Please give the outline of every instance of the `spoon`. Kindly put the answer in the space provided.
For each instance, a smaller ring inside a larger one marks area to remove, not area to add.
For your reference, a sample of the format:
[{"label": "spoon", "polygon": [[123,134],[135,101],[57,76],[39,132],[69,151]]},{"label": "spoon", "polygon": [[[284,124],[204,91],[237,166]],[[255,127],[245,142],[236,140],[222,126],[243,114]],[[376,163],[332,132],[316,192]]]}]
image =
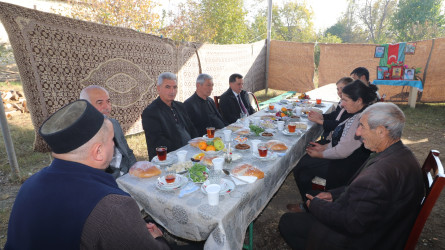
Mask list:
[{"label": "spoon", "polygon": [[227,169],[223,169],[223,172],[227,175],[235,178],[245,183],[249,183],[249,182],[238,177],[230,173]]}]

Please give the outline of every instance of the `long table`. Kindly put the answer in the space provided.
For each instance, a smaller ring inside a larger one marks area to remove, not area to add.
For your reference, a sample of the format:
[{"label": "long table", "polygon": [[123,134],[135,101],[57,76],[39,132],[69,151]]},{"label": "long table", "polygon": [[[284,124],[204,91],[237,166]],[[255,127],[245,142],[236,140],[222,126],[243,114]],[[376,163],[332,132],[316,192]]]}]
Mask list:
[{"label": "long table", "polygon": [[[318,137],[322,131],[322,127],[303,118],[299,120],[308,124],[308,129],[301,135],[287,136],[278,131],[273,139],[277,139],[286,143],[289,148],[286,154],[271,161],[262,161],[254,157],[250,151],[243,153],[241,159],[229,164],[225,163],[224,168],[232,169],[239,164],[247,162],[259,168],[265,173],[265,177],[252,184],[236,186],[232,192],[220,196],[219,206],[210,206],[204,193],[200,189],[179,199],[179,191],[161,191],[156,186],[157,178],[141,179],[128,174],[116,179],[119,186],[131,195],[145,211],[172,234],[182,238],[194,241],[206,241],[203,249],[241,249],[248,225],[257,217],[280,187],[290,172],[305,152],[306,145]],[[187,145],[179,149],[188,151],[188,158],[200,152],[197,148]],[[320,108],[325,112],[332,109],[333,105],[329,103],[324,103],[326,107]],[[265,110],[254,113],[253,117],[265,115]]]}]

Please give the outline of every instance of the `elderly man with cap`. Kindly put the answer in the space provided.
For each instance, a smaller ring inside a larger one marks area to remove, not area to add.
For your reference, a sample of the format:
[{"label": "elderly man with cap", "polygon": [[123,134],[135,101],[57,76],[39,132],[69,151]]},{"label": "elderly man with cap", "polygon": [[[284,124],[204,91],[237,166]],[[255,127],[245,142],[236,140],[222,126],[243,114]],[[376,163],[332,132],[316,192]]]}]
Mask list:
[{"label": "elderly man with cap", "polygon": [[377,103],[370,106],[363,111],[356,134],[361,137],[366,148],[374,152],[356,173],[347,186],[320,193],[314,197],[308,194],[306,204],[310,213],[302,212],[284,214],[280,219],[279,228],[284,239],[294,249],[403,249],[413,224],[420,208],[420,203],[424,195],[424,186],[420,166],[410,149],[403,145],[401,137],[405,121],[405,117],[402,111],[395,105],[391,103]]},{"label": "elderly man with cap", "polygon": [[173,73],[165,72],[158,76],[157,84],[158,98],[145,108],[142,114],[142,123],[145,134],[149,159],[151,160],[156,154],[156,148],[160,146],[167,146],[167,152],[171,152],[187,144],[190,139],[199,136],[189,117],[183,103],[174,101],[177,93],[177,78]]},{"label": "elderly man with cap", "polygon": [[114,153],[113,130],[111,122],[101,113],[85,100],[78,100],[60,109],[46,120],[40,128],[39,133],[51,148],[54,159],[50,166],[44,168],[24,182],[17,196],[10,216],[7,241],[4,249],[169,249],[161,232],[153,223],[146,224],[142,218],[137,204],[130,196],[119,188],[113,177],[103,171],[108,167]]},{"label": "elderly man with cap", "polygon": [[255,111],[251,105],[249,99],[248,93],[243,89],[243,85],[244,81],[242,75],[236,73],[229,76],[229,89],[221,95],[220,100],[220,107],[221,113],[225,121],[229,123],[234,123],[237,119],[241,117],[241,114],[250,115],[254,113]]},{"label": "elderly man with cap", "polygon": [[84,88],[80,93],[79,99],[83,99],[88,101],[98,110],[103,114],[107,116],[110,121],[112,122],[114,131],[114,140],[115,146],[113,158],[109,166],[105,171],[112,174],[114,178],[117,178],[124,174],[128,173],[129,170],[133,164],[137,161],[133,153],[133,150],[130,149],[125,138],[123,131],[118,121],[114,119],[110,118],[112,106],[108,91],[100,86],[95,85],[91,85]]},{"label": "elderly man with cap", "polygon": [[209,97],[211,94],[214,86],[213,79],[210,75],[206,74],[201,74],[197,77],[196,84],[196,92],[183,103],[187,111],[189,116],[197,130],[199,135],[203,135],[207,133],[206,128],[209,127],[215,127],[215,129],[221,129],[227,125],[223,119],[216,106],[213,100]]}]

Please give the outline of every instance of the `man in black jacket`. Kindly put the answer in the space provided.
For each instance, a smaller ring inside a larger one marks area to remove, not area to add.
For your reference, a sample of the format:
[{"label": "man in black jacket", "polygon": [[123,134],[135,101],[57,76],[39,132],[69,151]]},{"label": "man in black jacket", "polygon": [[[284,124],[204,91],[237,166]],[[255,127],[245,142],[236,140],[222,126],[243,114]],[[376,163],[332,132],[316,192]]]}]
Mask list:
[{"label": "man in black jacket", "polygon": [[362,114],[356,135],[361,137],[366,148],[376,153],[371,155],[367,161],[363,164],[347,187],[342,187],[318,194],[315,198],[307,193],[308,200],[306,204],[310,213],[286,213],[280,218],[279,229],[284,239],[294,249],[403,249],[419,210],[421,201],[424,195],[424,189],[420,165],[411,151],[400,141],[405,121],[405,117],[402,111],[395,105],[391,103],[377,103],[368,107]]},{"label": "man in black jacket", "polygon": [[229,78],[229,82],[230,88],[226,92],[221,95],[220,100],[220,107],[221,113],[225,121],[230,124],[236,122],[237,119],[241,117],[241,113],[249,115],[253,114],[255,112],[249,101],[248,93],[243,90],[243,76],[239,74],[232,74]]},{"label": "man in black jacket", "polygon": [[206,127],[215,127],[215,129],[221,129],[227,125],[223,119],[216,106],[213,100],[209,97],[211,94],[214,86],[213,79],[210,75],[205,74],[201,74],[197,77],[196,84],[196,92],[184,102],[184,105],[190,118],[192,121],[199,135],[203,135],[206,134]]},{"label": "man in black jacket", "polygon": [[145,134],[149,159],[151,160],[156,154],[156,147],[162,146],[166,146],[169,153],[187,144],[190,139],[199,136],[185,109],[183,104],[174,100],[177,93],[177,88],[176,77],[173,73],[165,72],[159,75],[157,83],[158,98],[145,108],[142,114],[142,123]]}]

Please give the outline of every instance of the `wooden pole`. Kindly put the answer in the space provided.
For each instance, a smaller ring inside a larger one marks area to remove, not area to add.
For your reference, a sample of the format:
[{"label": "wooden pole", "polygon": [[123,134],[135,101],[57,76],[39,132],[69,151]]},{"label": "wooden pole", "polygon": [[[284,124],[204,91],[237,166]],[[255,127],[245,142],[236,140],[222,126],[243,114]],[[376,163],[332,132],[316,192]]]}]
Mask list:
[{"label": "wooden pole", "polygon": [[2,132],[4,138],[6,151],[8,156],[9,163],[11,167],[11,170],[14,176],[20,179],[20,171],[17,160],[13,144],[8,125],[4,107],[3,103],[4,102],[0,100],[0,125]]}]

